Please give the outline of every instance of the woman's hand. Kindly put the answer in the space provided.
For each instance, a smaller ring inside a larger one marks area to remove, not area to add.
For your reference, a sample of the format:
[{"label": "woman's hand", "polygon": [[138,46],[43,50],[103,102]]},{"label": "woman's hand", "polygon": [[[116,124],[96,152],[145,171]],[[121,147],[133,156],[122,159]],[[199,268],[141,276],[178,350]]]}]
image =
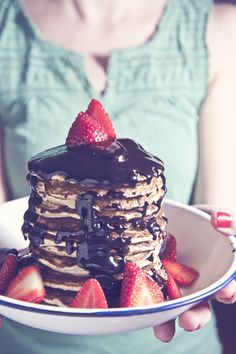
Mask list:
[{"label": "woman's hand", "polygon": [[[207,301],[204,301],[199,304],[193,308],[185,312],[180,316],[178,320],[179,324],[184,330],[192,332],[203,327],[207,323],[209,322],[211,315],[210,307]],[[220,232],[225,235],[231,235],[236,233],[236,227],[232,213],[217,211],[205,206],[198,205],[199,208],[207,212],[211,212],[211,222],[214,228]],[[227,304],[233,304],[236,300],[236,281],[234,280],[214,295],[214,298],[218,301]],[[164,342],[169,342],[173,337],[175,333],[175,320],[168,322],[154,327],[154,333],[156,337],[160,340]]]}]

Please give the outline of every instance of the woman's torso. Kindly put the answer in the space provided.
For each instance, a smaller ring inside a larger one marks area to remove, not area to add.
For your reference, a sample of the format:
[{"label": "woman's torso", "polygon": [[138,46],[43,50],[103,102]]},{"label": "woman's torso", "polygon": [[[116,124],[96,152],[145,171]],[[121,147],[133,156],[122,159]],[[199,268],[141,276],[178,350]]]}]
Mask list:
[{"label": "woman's torso", "polygon": [[1,22],[6,25],[0,28],[0,47],[2,58],[0,62],[0,115],[3,122],[4,134],[4,154],[6,169],[12,197],[19,197],[29,193],[25,180],[28,159],[34,154],[49,147],[62,144],[65,140],[68,129],[77,113],[85,108],[92,96],[101,101],[113,120],[118,136],[133,138],[165,161],[169,197],[188,203],[194,181],[197,165],[197,133],[199,109],[206,92],[207,82],[207,55],[204,38],[205,28],[209,5],[206,1],[195,2],[170,0],[157,31],[147,43],[135,48],[111,52],[107,72],[107,90],[101,97],[89,83],[85,74],[84,56],[64,49],[57,45],[41,40],[22,8],[17,0],[5,0],[1,6]]},{"label": "woman's torso", "polygon": [[[135,48],[111,52],[108,63],[106,92],[101,96],[93,89],[85,75],[85,63],[83,55],[66,50],[57,45],[41,40],[17,0],[3,0],[0,6],[0,112],[4,133],[4,161],[12,198],[20,197],[29,193],[25,180],[28,159],[37,152],[64,143],[69,128],[77,112],[85,108],[92,97],[99,99],[110,114],[119,137],[128,137],[137,141],[165,162],[168,193],[168,197],[187,203],[189,202],[196,175],[198,160],[198,113],[206,92],[208,79],[207,52],[205,45],[205,29],[211,1],[170,0],[157,31],[147,43]],[[25,353],[64,353],[66,346],[68,354],[80,351],[84,354],[93,352],[104,353],[128,352],[141,353],[154,353],[159,349],[163,353],[172,352],[172,345],[167,346],[156,341],[150,329],[134,333],[92,338],[56,335],[31,329],[6,321],[0,336],[5,354],[9,353],[13,354],[16,349]],[[217,345],[212,339],[212,349],[200,347],[201,341],[204,335],[209,346],[213,328],[210,324],[203,332],[178,336],[174,341],[175,354],[194,352],[199,354],[209,352],[217,354]],[[182,349],[180,344],[183,340],[186,349]]]}]

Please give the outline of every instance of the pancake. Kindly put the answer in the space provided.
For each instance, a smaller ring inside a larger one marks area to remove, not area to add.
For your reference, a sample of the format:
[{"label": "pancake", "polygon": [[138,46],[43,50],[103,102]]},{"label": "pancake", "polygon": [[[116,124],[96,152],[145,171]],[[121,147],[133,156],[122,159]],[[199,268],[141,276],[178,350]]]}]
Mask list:
[{"label": "pancake", "polygon": [[129,139],[118,139],[108,145],[97,144],[70,148],[63,146],[51,149],[37,155],[29,161],[29,168],[28,181],[31,187],[31,195],[29,199],[29,207],[24,216],[23,235],[28,238],[30,243],[29,247],[30,253],[40,267],[47,294],[44,302],[59,306],[67,306],[86,280],[91,277],[96,278],[100,283],[111,306],[118,304],[123,273],[125,263],[129,261],[134,262],[142,268],[163,286],[167,277],[159,256],[167,235],[166,230],[167,220],[161,208],[163,199],[166,192],[163,161],[148,153],[138,144]]}]

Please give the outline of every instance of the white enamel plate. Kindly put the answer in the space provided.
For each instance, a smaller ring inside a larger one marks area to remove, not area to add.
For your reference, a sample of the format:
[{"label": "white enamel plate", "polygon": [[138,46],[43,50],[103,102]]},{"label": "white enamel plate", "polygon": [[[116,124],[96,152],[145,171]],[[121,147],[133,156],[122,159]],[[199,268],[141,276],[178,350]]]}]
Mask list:
[{"label": "white enamel plate", "polygon": [[[196,268],[201,275],[192,286],[182,289],[183,297],[179,299],[169,301],[148,307],[104,309],[82,309],[62,308],[45,305],[33,304],[12,299],[4,296],[0,296],[0,313],[4,316],[28,326],[59,333],[78,334],[105,334],[123,332],[149,327],[174,319],[182,313],[202,300],[209,298],[215,293],[236,277],[236,240],[235,236],[226,237],[215,231],[210,224],[210,219],[208,215],[194,208],[166,199],[164,203],[164,208],[168,221],[168,231],[176,236],[178,258],[180,262]],[[27,207],[28,198],[23,198],[0,205],[0,247],[15,248],[25,248],[27,244],[21,233],[21,228],[23,221],[23,215]]]}]

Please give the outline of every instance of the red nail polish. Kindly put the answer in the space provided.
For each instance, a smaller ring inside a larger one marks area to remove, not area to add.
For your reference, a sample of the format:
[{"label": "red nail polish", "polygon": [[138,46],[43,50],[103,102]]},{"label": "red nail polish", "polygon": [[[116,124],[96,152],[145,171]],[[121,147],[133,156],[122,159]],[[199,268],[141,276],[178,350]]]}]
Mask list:
[{"label": "red nail polish", "polygon": [[217,227],[222,228],[229,228],[231,227],[233,222],[233,218],[231,214],[230,213],[222,212],[217,212],[216,215],[216,219]]}]

